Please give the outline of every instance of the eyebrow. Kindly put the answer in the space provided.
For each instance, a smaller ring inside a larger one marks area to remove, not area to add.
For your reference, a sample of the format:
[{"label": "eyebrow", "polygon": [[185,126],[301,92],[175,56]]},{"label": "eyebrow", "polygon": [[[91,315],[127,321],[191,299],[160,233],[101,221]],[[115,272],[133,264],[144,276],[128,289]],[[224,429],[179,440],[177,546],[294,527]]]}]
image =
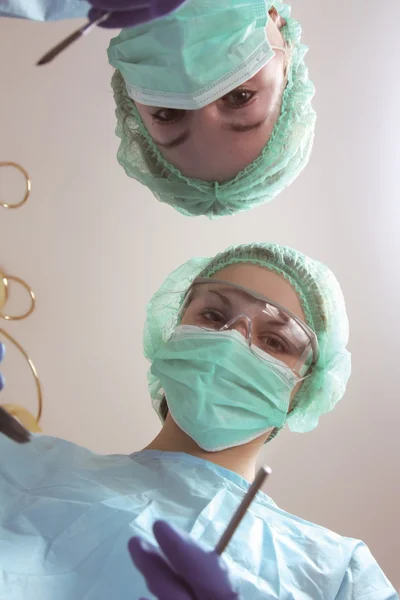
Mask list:
[{"label": "eyebrow", "polygon": [[[157,146],[168,149],[175,148],[180,146],[186,142],[190,137],[190,130],[187,130],[172,140],[168,142],[161,142],[153,138],[153,140]],[[236,132],[243,133],[260,128],[266,121],[266,119],[262,119],[262,120],[252,124],[245,125],[235,124],[231,123],[223,128],[227,130]]]},{"label": "eyebrow", "polygon": [[222,302],[223,303],[225,307],[231,307],[231,303],[228,297],[226,296],[221,292],[217,290],[209,290],[209,293],[216,295]]},{"label": "eyebrow", "polygon": [[190,135],[190,130],[187,130],[169,142],[165,142],[165,143],[158,141],[153,138],[153,141],[159,146],[165,148],[174,148],[179,146],[186,142],[189,139]]},{"label": "eyebrow", "polygon": [[227,129],[231,131],[240,132],[245,132],[260,128],[265,123],[267,119],[263,119],[253,124],[244,125],[236,124],[232,123],[225,127]]},{"label": "eyebrow", "polygon": [[281,329],[286,327],[289,323],[289,318],[285,315],[280,312],[279,315],[274,316],[270,315],[269,315],[263,311],[263,314],[265,314],[273,319],[273,323],[276,328]]},{"label": "eyebrow", "polygon": [[[273,324],[276,329],[283,329],[287,327],[291,321],[291,317],[275,307],[279,313],[273,316],[274,321]],[[228,296],[224,294],[224,290],[216,290],[210,289],[209,292],[219,297],[222,302],[223,302],[224,306],[231,307],[232,304]],[[245,291],[237,289],[228,290],[234,295],[248,298],[250,295],[245,292]],[[260,299],[259,302],[263,302]]]}]

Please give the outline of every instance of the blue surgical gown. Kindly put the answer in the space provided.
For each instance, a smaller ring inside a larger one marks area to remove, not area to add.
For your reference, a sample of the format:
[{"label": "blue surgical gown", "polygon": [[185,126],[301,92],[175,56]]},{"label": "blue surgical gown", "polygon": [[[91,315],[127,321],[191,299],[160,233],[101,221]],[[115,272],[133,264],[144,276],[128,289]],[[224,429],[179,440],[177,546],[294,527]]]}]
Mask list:
[{"label": "blue surgical gown", "polygon": [[[99,455],[69,442],[46,436],[35,436],[30,444],[20,446],[0,435],[0,600],[136,600],[141,597],[154,598],[147,590],[143,577],[133,566],[127,550],[128,539],[135,534],[154,544],[151,525],[159,517],[188,532],[205,547],[213,548],[249,486],[247,482],[236,474],[202,459],[179,453],[146,450],[129,455]],[[357,540],[342,537],[328,530],[293,516],[278,508],[268,496],[260,491],[224,554],[224,558],[244,600],[361,600],[390,600],[399,598],[365,545]]]},{"label": "blue surgical gown", "polygon": [[0,16],[17,17],[41,21],[49,21],[65,19],[86,17],[91,7],[89,3],[84,0],[0,0]]}]

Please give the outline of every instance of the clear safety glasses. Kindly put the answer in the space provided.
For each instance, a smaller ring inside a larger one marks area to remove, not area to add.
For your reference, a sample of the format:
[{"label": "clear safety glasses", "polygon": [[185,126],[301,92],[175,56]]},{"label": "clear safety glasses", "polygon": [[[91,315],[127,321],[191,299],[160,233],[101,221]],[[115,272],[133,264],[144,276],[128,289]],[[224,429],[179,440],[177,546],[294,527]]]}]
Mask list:
[{"label": "clear safety glasses", "polygon": [[300,319],[275,302],[257,293],[226,281],[206,278],[197,278],[190,287],[181,308],[179,319],[185,324],[198,326],[206,330],[221,331],[236,329],[247,339],[250,349],[259,354],[259,349],[290,367],[295,374],[300,377],[307,375],[318,359],[318,344],[316,334]]}]

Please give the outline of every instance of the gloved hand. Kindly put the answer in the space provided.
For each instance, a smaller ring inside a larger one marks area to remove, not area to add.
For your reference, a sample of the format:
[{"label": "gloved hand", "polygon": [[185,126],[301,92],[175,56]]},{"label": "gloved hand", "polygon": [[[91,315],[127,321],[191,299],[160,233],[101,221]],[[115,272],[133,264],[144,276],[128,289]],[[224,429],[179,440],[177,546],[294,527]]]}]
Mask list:
[{"label": "gloved hand", "polygon": [[231,583],[226,568],[218,555],[213,551],[206,551],[186,534],[178,532],[164,521],[158,521],[154,524],[153,531],[165,559],[157,548],[143,541],[138,537],[133,537],[129,542],[129,550],[135,566],[140,570],[145,578],[149,590],[160,600],[240,600]]},{"label": "gloved hand", "polygon": [[139,24],[150,21],[163,16],[171,12],[183,4],[185,0],[88,0],[93,7],[89,14],[89,19],[94,20],[106,11],[112,11],[113,14],[105,21],[98,26],[108,28],[121,28],[132,27]]}]

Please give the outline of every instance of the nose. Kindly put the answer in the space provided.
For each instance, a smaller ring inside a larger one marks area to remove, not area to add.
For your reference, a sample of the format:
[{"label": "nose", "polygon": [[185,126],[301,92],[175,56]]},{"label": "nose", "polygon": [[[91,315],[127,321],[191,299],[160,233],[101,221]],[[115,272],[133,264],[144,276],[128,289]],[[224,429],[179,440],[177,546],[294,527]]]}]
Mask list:
[{"label": "nose", "polygon": [[223,328],[223,330],[230,330],[234,329],[237,331],[251,344],[252,338],[252,320],[248,315],[244,314],[240,314],[234,318],[229,321]]},{"label": "nose", "polygon": [[213,102],[200,109],[193,111],[195,125],[203,129],[211,128],[215,127],[218,123],[220,119],[219,115],[219,111],[217,102]]}]

